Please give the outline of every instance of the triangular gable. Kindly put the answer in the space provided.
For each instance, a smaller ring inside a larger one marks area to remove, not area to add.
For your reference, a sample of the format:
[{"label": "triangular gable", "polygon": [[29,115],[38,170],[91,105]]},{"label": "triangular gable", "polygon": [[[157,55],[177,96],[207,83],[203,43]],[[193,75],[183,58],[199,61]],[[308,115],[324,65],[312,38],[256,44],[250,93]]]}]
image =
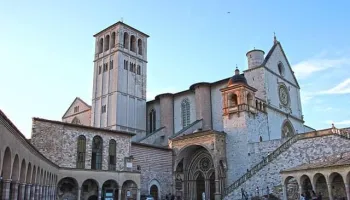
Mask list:
[{"label": "triangular gable", "polygon": [[[267,68],[279,76],[280,76],[278,69],[278,62],[281,61],[283,64],[285,71],[285,75],[281,78],[285,79],[290,82],[297,86],[299,88],[300,88],[299,84],[295,76],[290,64],[284,51],[280,43],[280,42],[277,41],[272,47],[266,56],[262,65],[263,66]],[[283,57],[283,59],[279,60],[277,60],[277,58],[279,55],[280,53]]]},{"label": "triangular gable", "polygon": [[71,115],[74,114],[74,108],[75,106],[79,106],[79,110],[78,114],[79,113],[83,111],[90,110],[91,108],[91,106],[89,105],[81,99],[78,97],[76,97],[69,107],[65,113],[62,117],[62,119],[66,118],[66,117]]}]

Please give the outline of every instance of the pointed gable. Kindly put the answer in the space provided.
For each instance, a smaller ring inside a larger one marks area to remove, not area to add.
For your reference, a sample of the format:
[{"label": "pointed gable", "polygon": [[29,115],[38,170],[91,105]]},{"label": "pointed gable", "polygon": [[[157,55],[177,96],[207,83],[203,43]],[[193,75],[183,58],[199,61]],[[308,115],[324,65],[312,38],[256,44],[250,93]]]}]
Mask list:
[{"label": "pointed gable", "polygon": [[297,80],[285,53],[280,43],[281,42],[275,42],[275,43],[266,56],[263,64],[261,64],[271,72],[299,88],[300,88]]},{"label": "pointed gable", "polygon": [[[62,119],[64,119],[75,114],[77,114],[91,109],[91,106],[78,97],[76,97],[65,113],[62,117]],[[78,110],[77,108],[78,106]]]}]

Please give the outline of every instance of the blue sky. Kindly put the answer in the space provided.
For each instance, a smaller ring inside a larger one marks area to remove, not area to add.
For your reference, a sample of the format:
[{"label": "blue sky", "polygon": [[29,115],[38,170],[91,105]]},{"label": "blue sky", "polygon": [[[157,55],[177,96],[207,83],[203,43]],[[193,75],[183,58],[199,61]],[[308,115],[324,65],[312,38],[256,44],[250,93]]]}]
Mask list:
[{"label": "blue sky", "polygon": [[1,26],[0,39],[0,107],[26,136],[30,137],[32,116],[59,120],[75,97],[79,96],[87,102],[91,103],[94,44],[94,39],[92,35],[123,18],[124,22],[150,35],[148,42],[148,99],[159,93],[180,91],[188,88],[191,84],[201,81],[214,81],[231,76],[237,64],[242,71],[247,68],[245,53],[255,47],[268,52],[272,45],[274,31],[281,43],[296,74],[301,88],[303,108],[306,124],[318,129],[330,127],[333,121],[337,127],[350,127],[350,22],[349,1],[337,1],[337,3],[326,1],[246,1],[162,0],[126,0],[96,1],[68,0],[54,1],[40,0],[30,1],[24,0],[8,1],[0,0],[0,22]]}]

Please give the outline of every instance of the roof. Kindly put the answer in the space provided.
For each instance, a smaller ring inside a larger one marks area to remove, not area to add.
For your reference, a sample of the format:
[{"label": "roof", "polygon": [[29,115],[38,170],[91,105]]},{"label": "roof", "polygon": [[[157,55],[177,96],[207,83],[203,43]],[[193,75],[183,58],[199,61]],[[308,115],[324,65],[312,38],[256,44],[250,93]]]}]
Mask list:
[{"label": "roof", "polygon": [[102,30],[97,33],[93,35],[95,37],[106,30],[110,28],[119,24],[120,24],[129,28],[142,34],[147,37],[148,37],[150,36],[146,34],[126,24],[120,21],[119,21],[115,23]]},{"label": "roof", "polygon": [[267,62],[271,56],[277,46],[279,46],[280,47],[284,57],[285,57],[289,68],[292,73],[292,75],[299,89],[300,87],[292,69],[290,64],[284,51],[279,41],[275,42],[274,44],[266,56],[262,64],[261,65],[261,66],[265,66]]},{"label": "roof", "polygon": [[128,132],[123,131],[113,130],[103,128],[99,128],[95,127],[82,125],[78,124],[73,124],[71,123],[58,121],[45,119],[34,117],[33,116],[33,121],[39,121],[52,123],[60,125],[68,126],[76,128],[86,129],[90,130],[106,132],[111,133],[121,134],[123,135],[132,136],[136,135],[136,134]]},{"label": "roof", "polygon": [[193,138],[194,137],[206,135],[213,134],[225,135],[227,133],[223,132],[214,130],[210,129],[211,130],[207,130],[195,132],[184,135],[177,137],[171,139],[170,137],[169,140],[175,141],[189,138]]},{"label": "roof", "polygon": [[58,168],[59,166],[57,165],[49,159],[42,154],[31,142],[30,144],[30,139],[27,139],[21,132],[12,122],[5,114],[0,108],[0,117],[2,117],[7,123],[16,133],[17,135],[21,137],[21,139],[35,151],[39,156],[52,165]]},{"label": "roof", "polygon": [[150,148],[154,148],[164,150],[171,151],[173,150],[167,147],[164,147],[160,146],[147,144],[143,143],[135,142],[130,143],[133,145],[136,145]]},{"label": "roof", "polygon": [[68,112],[71,107],[76,101],[80,101],[84,104],[91,109],[91,106],[81,99],[82,98],[76,97],[70,105],[62,117],[63,118]]},{"label": "roof", "polygon": [[312,163],[303,164],[296,167],[290,168],[283,171],[281,172],[291,172],[304,170],[315,169],[331,167],[339,166],[350,165],[350,152],[349,152],[335,156],[330,156],[316,162]]},{"label": "roof", "polygon": [[158,100],[157,96],[158,97],[164,95],[172,95],[174,96],[179,95],[183,93],[192,91],[196,86],[204,84],[205,85],[209,84],[210,86],[210,87],[214,85],[224,83],[222,82],[227,83],[229,81],[230,77],[229,78],[225,78],[214,82],[209,83],[207,82],[197,82],[199,83],[192,84],[188,90],[184,90],[176,93],[165,93],[157,95],[156,96],[153,100],[147,101],[147,103],[151,103],[156,100]]}]

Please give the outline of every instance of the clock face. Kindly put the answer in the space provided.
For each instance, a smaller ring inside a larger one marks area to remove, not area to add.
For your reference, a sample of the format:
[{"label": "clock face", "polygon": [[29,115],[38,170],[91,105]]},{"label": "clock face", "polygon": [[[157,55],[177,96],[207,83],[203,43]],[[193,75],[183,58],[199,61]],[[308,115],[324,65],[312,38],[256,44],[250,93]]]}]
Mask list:
[{"label": "clock face", "polygon": [[287,88],[285,86],[281,85],[279,88],[279,95],[280,101],[284,106],[288,105],[289,101],[289,94]]}]

